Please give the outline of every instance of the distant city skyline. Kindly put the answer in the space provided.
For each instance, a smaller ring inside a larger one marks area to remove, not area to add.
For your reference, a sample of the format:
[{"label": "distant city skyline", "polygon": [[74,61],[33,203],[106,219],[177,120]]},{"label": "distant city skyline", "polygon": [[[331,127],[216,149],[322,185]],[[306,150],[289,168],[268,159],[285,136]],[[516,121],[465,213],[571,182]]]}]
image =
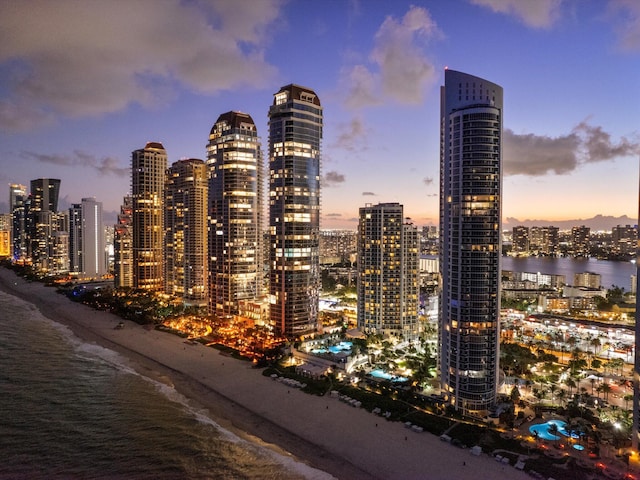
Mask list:
[{"label": "distant city skyline", "polygon": [[[287,82],[311,86],[323,100],[324,124],[322,151],[322,228],[357,228],[358,209],[368,203],[399,202],[416,225],[438,225],[439,87],[444,84],[445,66],[491,79],[505,88],[503,225],[506,229],[531,219],[546,222],[579,221],[601,215],[631,219],[614,223],[637,223],[639,136],[640,117],[636,92],[640,79],[640,4],[626,0],[593,1],[543,0],[534,3],[514,0],[399,1],[289,2],[258,0],[249,7],[228,8],[228,2],[195,3],[137,0],[123,6],[106,2],[81,4],[62,0],[54,3],[4,2],[0,6],[0,25],[7,34],[0,51],[0,181],[25,185],[37,178],[61,178],[60,210],[91,196],[103,204],[105,222],[113,223],[123,198],[130,192],[130,152],[149,142],[163,142],[170,164],[182,158],[205,158],[209,129],[221,113],[237,109],[253,116],[264,149],[268,138],[267,113],[275,91]],[[9,193],[0,197],[0,213],[9,211]],[[470,34],[482,28],[482,37]]]}]

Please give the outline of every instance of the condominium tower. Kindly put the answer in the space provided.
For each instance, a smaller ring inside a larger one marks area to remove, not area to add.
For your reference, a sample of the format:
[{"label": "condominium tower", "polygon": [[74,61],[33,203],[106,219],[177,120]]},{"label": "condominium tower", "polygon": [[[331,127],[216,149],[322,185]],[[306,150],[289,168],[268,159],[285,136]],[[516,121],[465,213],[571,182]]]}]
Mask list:
[{"label": "condominium tower", "polygon": [[417,228],[413,224],[404,222],[403,206],[398,203],[381,203],[377,205],[367,205],[359,210],[357,271],[358,275],[357,290],[358,294],[357,317],[358,328],[366,334],[380,334],[386,337],[390,336],[405,340],[412,340],[417,337],[418,329],[419,285],[419,240]]},{"label": "condominium tower", "polygon": [[289,338],[293,338],[316,331],[318,327],[318,306],[320,281],[319,266],[320,167],[320,146],[322,135],[323,116],[319,98],[313,90],[291,84],[281,88],[274,96],[274,101],[269,110],[269,220],[269,251],[270,319],[277,333]]},{"label": "condominium tower", "polygon": [[73,204],[69,209],[69,271],[82,278],[99,278],[107,273],[106,249],[105,244],[105,233],[103,223],[103,213],[102,204],[92,197],[82,199],[80,204]]},{"label": "condominium tower", "polygon": [[497,393],[499,349],[501,218],[501,143],[503,115],[503,91],[501,87],[484,79],[452,70],[445,70],[445,84],[441,89],[440,227],[440,259],[441,281],[439,344],[439,362],[442,389],[448,403],[463,411],[484,411],[495,402]]},{"label": "condominium tower", "polygon": [[185,305],[206,307],[208,303],[207,207],[208,183],[205,161],[198,159],[185,159],[174,162],[168,170],[165,193],[165,293],[181,298]]},{"label": "condominium tower", "polygon": [[157,142],[148,142],[144,148],[132,152],[132,175],[131,190],[132,194],[133,260],[133,279],[135,288],[157,291],[163,290],[163,260],[164,220],[163,197],[167,164],[167,154],[162,144]]},{"label": "condominium tower", "polygon": [[239,302],[256,300],[263,292],[262,220],[263,210],[263,165],[260,141],[254,121],[248,114],[231,111],[219,116],[210,132],[207,148],[207,166],[209,173],[209,207],[210,229],[209,239],[210,283],[210,311],[223,315],[238,314]]},{"label": "condominium tower", "polygon": [[27,240],[25,218],[25,203],[27,199],[27,191],[25,185],[17,184],[10,184],[10,195],[9,206],[12,217],[12,256],[15,261],[24,260],[27,254],[27,247],[26,242]]},{"label": "condominium tower", "polygon": [[134,286],[133,273],[133,229],[132,223],[133,213],[133,198],[129,195],[124,197],[117,219],[117,223],[114,226],[114,284],[116,288],[131,288]]}]

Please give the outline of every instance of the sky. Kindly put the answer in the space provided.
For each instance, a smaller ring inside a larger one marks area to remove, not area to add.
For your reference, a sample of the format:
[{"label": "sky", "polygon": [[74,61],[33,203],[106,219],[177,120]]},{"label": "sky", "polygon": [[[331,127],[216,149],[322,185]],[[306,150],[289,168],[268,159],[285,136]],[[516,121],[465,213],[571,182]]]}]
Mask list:
[{"label": "sky", "polygon": [[526,220],[569,220],[604,215],[637,217],[640,149],[640,2],[636,0],[139,0],[20,0],[0,0],[0,184],[6,184],[6,196],[0,195],[0,213],[8,212],[9,184],[45,177],[61,179],[60,208],[92,196],[103,203],[106,220],[113,222],[123,198],[130,190],[130,153],[151,141],[163,142],[171,164],[182,158],[205,158],[209,132],[219,115],[234,109],[252,115],[267,153],[267,112],[279,88],[292,82],[315,90],[324,110],[321,228],[356,228],[358,209],[366,204],[395,201],[404,205],[404,215],[420,226],[438,224],[439,160],[439,92],[446,67],[474,75],[501,85],[504,89],[503,138],[503,226],[507,228]]}]

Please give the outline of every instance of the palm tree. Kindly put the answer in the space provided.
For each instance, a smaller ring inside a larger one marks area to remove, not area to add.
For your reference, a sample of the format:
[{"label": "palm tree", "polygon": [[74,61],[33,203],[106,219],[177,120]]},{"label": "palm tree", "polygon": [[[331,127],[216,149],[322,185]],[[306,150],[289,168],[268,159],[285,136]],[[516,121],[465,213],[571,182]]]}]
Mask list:
[{"label": "palm tree", "polygon": [[626,394],[623,397],[624,402],[625,400],[625,410],[628,410],[628,403],[634,399],[634,396],[631,394]]},{"label": "palm tree", "polygon": [[604,400],[606,401],[608,400],[608,396],[609,394],[612,390],[611,386],[607,383],[603,382],[598,388],[598,392],[600,393],[600,392],[604,393]]},{"label": "palm tree", "polygon": [[559,401],[562,406],[564,407],[565,405],[566,395],[566,391],[560,388],[556,394],[556,397]]},{"label": "palm tree", "polygon": [[577,385],[574,379],[570,377],[569,377],[565,380],[565,384],[569,389],[569,395],[571,395],[573,390]]}]

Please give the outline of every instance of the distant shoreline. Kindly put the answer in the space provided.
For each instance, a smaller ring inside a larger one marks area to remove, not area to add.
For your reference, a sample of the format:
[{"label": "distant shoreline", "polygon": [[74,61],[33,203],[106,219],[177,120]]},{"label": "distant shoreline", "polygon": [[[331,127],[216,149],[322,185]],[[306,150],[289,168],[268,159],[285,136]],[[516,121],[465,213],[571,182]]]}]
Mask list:
[{"label": "distant shoreline", "polygon": [[476,456],[440,441],[435,435],[409,432],[402,423],[388,422],[364,410],[355,408],[331,398],[310,395],[272,380],[246,362],[222,355],[216,349],[185,344],[183,338],[160,331],[148,330],[127,320],[123,329],[114,328],[122,319],[109,313],[96,311],[84,305],[72,302],[51,288],[36,282],[29,283],[6,268],[0,268],[0,289],[36,305],[45,316],[68,327],[81,339],[113,350],[125,357],[140,374],[174,386],[183,395],[209,411],[213,419],[223,427],[249,440],[266,446],[286,456],[293,455],[315,469],[303,472],[309,478],[328,478],[327,472],[339,479],[378,479],[489,480],[529,478],[525,473],[502,466],[486,455]]}]

